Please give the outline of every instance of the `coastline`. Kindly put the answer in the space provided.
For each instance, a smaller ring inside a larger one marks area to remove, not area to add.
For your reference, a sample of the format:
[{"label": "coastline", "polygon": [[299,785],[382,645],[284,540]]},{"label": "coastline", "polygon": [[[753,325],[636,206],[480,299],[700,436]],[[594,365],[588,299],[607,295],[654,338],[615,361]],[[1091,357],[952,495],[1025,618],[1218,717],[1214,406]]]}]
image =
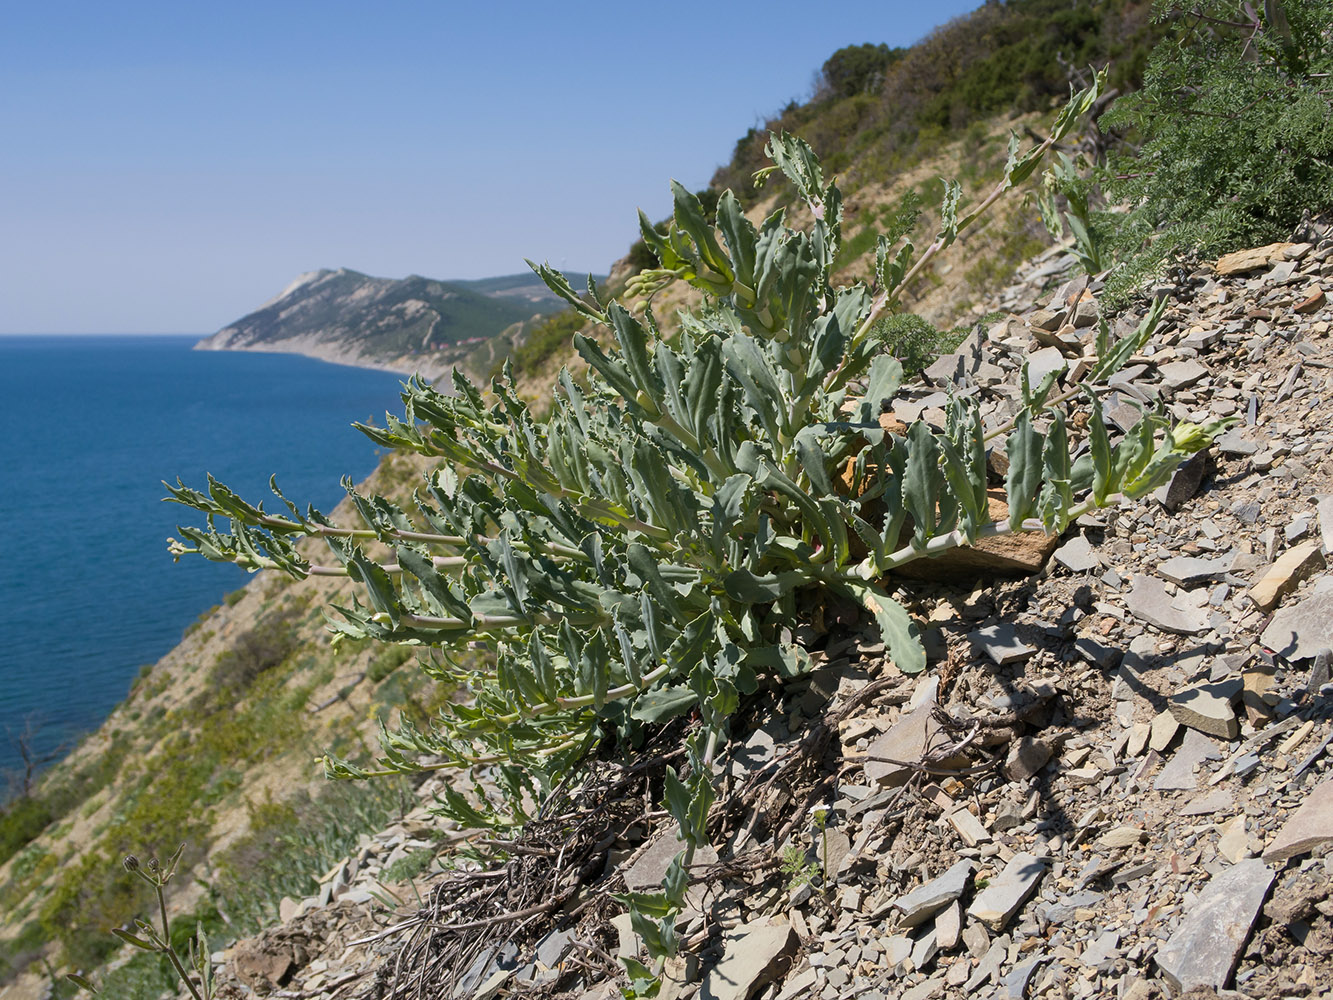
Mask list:
[{"label": "coastline", "polygon": [[420,358],[422,364],[414,365],[405,357],[388,359],[378,358],[355,351],[344,351],[316,338],[291,338],[281,341],[243,345],[215,345],[209,343],[216,335],[197,340],[190,349],[203,352],[235,352],[293,355],[305,357],[338,366],[387,372],[407,378],[413,375],[420,375],[433,383],[448,377],[457,365],[442,359]]}]

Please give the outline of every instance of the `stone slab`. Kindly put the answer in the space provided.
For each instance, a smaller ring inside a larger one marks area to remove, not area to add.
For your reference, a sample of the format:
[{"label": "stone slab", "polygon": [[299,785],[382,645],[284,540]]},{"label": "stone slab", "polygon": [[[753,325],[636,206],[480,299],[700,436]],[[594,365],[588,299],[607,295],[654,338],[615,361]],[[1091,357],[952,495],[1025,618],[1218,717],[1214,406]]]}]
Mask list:
[{"label": "stone slab", "polygon": [[1231,706],[1233,701],[1242,694],[1243,682],[1239,677],[1226,680],[1192,686],[1169,696],[1168,707],[1173,716],[1182,724],[1214,737],[1229,740],[1235,739],[1239,732],[1239,722]]},{"label": "stone slab", "polygon": [[[625,872],[624,878],[627,888],[632,890],[659,889],[670,863],[686,846],[678,839],[679,826],[674,823],[657,837],[652,844]],[[718,855],[712,847],[705,845],[697,849],[691,869],[702,867],[717,863]]]},{"label": "stone slab", "polygon": [[1126,598],[1127,607],[1134,616],[1165,631],[1185,635],[1199,634],[1208,630],[1207,617],[1201,609],[1189,606],[1168,593],[1163,582],[1155,577],[1143,574],[1135,576],[1133,586]]},{"label": "stone slab", "polygon": [[1263,852],[1263,860],[1269,862],[1280,862],[1318,849],[1333,842],[1333,779],[1329,779],[1310,790],[1299,808],[1284,824],[1273,841]]},{"label": "stone slab", "polygon": [[1054,551],[1055,561],[1074,573],[1092,572],[1101,568],[1101,562],[1097,557],[1090,542],[1083,535],[1076,535]]},{"label": "stone slab", "polygon": [[701,1000],[747,1000],[762,988],[785,974],[799,941],[791,924],[778,924],[765,919],[744,924],[726,933],[723,943],[723,957],[707,976],[700,994]]},{"label": "stone slab", "polygon": [[936,701],[932,696],[916,708],[902,716],[892,727],[874,740],[867,749],[863,772],[867,780],[886,787],[895,787],[904,783],[915,772],[908,765],[919,761],[927,750],[942,738],[941,726],[934,716]]},{"label": "stone slab", "polygon": [[968,882],[975,867],[972,861],[963,859],[953,865],[938,877],[899,897],[891,904],[901,912],[899,927],[910,928],[919,925],[960,897],[966,889]]},{"label": "stone slab", "polygon": [[1010,919],[1036,888],[1046,871],[1045,861],[1027,853],[1018,853],[1012,858],[998,877],[976,896],[967,913],[997,932],[1003,929]]},{"label": "stone slab", "polygon": [[1181,790],[1194,790],[1197,786],[1196,768],[1208,760],[1220,760],[1221,755],[1215,742],[1197,730],[1187,729],[1181,744],[1154,781],[1153,788],[1158,791]]},{"label": "stone slab", "polygon": [[1333,648],[1333,591],[1315,594],[1279,610],[1261,636],[1261,643],[1285,659],[1295,661],[1313,658],[1321,648]]},{"label": "stone slab", "polygon": [[1218,990],[1226,986],[1274,879],[1274,873],[1261,860],[1249,859],[1228,868],[1212,878],[1169,939],[1157,952],[1156,962],[1164,977],[1182,993],[1200,986]]},{"label": "stone slab", "polygon": [[985,652],[988,657],[999,666],[1028,659],[1036,653],[1036,648],[1028,645],[1020,639],[1016,627],[1009,623],[1000,623],[975,630],[969,634],[969,641],[977,648]]},{"label": "stone slab", "polygon": [[1221,276],[1240,274],[1268,267],[1275,263],[1284,259],[1285,251],[1294,244],[1286,242],[1278,242],[1259,247],[1237,251],[1224,255],[1217,260],[1214,266],[1215,272]]},{"label": "stone slab", "polygon": [[1182,585],[1189,585],[1202,581],[1219,579],[1231,570],[1233,559],[1226,557],[1213,559],[1185,556],[1177,556],[1164,561],[1156,568],[1159,574],[1172,582]]},{"label": "stone slab", "polygon": [[[948,549],[938,557],[917,559],[894,570],[892,575],[905,578],[947,582],[973,581],[979,578],[1024,576],[1040,572],[1059,542],[1059,537],[1039,531],[1019,531],[979,539],[974,546],[962,545]],[[989,516],[992,521],[1001,522],[1007,520],[1009,511],[1003,490],[989,490],[988,495]],[[907,535],[899,539],[900,544],[907,544]]]},{"label": "stone slab", "polygon": [[1272,610],[1284,595],[1292,591],[1301,581],[1323,565],[1320,541],[1313,540],[1291,547],[1271,565],[1248,592],[1249,599],[1263,611]]}]

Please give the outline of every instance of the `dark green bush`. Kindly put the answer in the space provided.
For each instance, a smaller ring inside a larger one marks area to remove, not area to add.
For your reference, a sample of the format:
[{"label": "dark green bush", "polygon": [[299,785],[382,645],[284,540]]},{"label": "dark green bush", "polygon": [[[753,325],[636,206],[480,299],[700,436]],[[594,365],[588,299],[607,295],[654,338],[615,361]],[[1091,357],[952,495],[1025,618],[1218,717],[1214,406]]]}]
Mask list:
[{"label": "dark green bush", "polygon": [[876,92],[883,81],[885,72],[890,65],[904,57],[905,49],[891,48],[885,43],[876,44],[866,44],[847,46],[835,52],[823,65],[821,72],[824,83],[832,93],[847,97],[862,93]]},{"label": "dark green bush", "polygon": [[53,813],[49,803],[39,797],[21,796],[6,804],[0,814],[0,864],[4,863],[30,842],[57,817]]},{"label": "dark green bush", "polygon": [[374,657],[367,668],[367,677],[374,683],[380,683],[403,664],[413,658],[414,653],[412,647],[401,645],[392,645],[386,647]]},{"label": "dark green bush", "polygon": [[218,655],[212,674],[210,696],[217,704],[227,703],[244,693],[260,675],[284,662],[298,644],[290,619],[285,616],[277,616],[265,620],[240,635],[233,645]]},{"label": "dark green bush", "polygon": [[1207,0],[1189,5],[1176,1],[1164,10],[1171,34],[1152,51],[1143,89],[1116,102],[1102,124],[1124,130],[1133,145],[1112,158],[1102,180],[1110,202],[1128,206],[1127,214],[1103,214],[1097,223],[1115,255],[1124,262],[1107,287],[1113,302],[1119,302],[1182,254],[1212,256],[1243,245],[1255,245],[1287,236],[1305,211],[1317,212],[1333,208],[1333,106],[1329,74],[1333,72],[1333,0],[1272,0],[1258,9],[1232,0]]},{"label": "dark green bush", "polygon": [[879,320],[872,329],[872,336],[882,344],[885,351],[898,359],[909,378],[918,375],[939,356],[952,350],[966,337],[967,329],[962,327],[949,331],[940,331],[920,316],[910,313],[897,313]]}]

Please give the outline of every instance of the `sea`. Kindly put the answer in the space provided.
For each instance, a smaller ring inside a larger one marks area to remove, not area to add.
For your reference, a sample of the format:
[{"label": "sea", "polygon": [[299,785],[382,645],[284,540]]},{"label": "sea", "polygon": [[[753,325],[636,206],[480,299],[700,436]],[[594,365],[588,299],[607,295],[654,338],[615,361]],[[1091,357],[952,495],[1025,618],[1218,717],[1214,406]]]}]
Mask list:
[{"label": "sea", "polygon": [[163,480],[204,488],[209,473],[253,501],[266,498],[271,473],[290,500],[328,512],[342,497],[341,476],[363,479],[376,466],[380,449],[350,424],[400,411],[400,376],[290,355],[190,350],[197,336],[0,336],[0,403],[5,421],[0,437],[0,802],[6,798],[6,780],[22,769],[17,740],[27,731],[36,756],[51,756],[98,726],[125,695],[140,668],[167,653],[197,617],[250,579],[240,568],[189,555],[174,563],[166,544],[180,523],[201,524],[203,515],[163,500]]}]

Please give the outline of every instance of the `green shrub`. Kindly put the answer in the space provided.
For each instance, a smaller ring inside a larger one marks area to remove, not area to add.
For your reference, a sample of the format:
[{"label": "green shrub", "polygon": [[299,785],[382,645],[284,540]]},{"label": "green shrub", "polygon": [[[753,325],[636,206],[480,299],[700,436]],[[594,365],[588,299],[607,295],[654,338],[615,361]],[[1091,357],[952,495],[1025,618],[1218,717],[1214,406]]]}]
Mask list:
[{"label": "green shrub", "polygon": [[522,342],[512,352],[509,360],[519,370],[532,373],[543,371],[551,357],[565,350],[574,334],[587,322],[576,310],[571,309],[547,317],[532,325],[527,331]]},{"label": "green shrub", "polygon": [[1101,178],[1109,201],[1128,206],[1128,213],[1104,214],[1099,221],[1100,233],[1123,264],[1107,286],[1112,306],[1159,273],[1171,261],[1184,253],[1207,256],[1288,236],[1303,213],[1333,209],[1333,103],[1328,85],[1333,68],[1333,3],[1328,0],[1278,0],[1255,7],[1230,0],[1173,1],[1163,11],[1171,34],[1152,51],[1142,91],[1118,99],[1102,124],[1126,130],[1137,145],[1114,156]]},{"label": "green shrub", "polygon": [[217,656],[210,680],[208,696],[214,704],[227,704],[234,701],[250,688],[259,676],[283,663],[298,646],[290,615],[279,615],[263,620],[253,628],[241,633],[231,645]]},{"label": "green shrub", "polygon": [[358,838],[367,831],[378,829],[403,812],[412,798],[405,778],[361,785],[338,784],[325,788],[317,798],[305,792],[279,802],[270,797],[250,804],[249,831],[217,859],[215,877],[210,888],[215,906],[226,912],[236,930],[246,932],[259,928],[276,917],[282,896],[300,898],[318,891],[317,877],[355,848]]},{"label": "green shrub", "polygon": [[847,46],[838,50],[826,60],[821,69],[823,83],[832,93],[847,97],[862,93],[872,93],[882,85],[885,72],[893,63],[903,58],[905,50],[898,48],[891,48],[886,44],[867,44]]},{"label": "green shrub", "polygon": [[967,328],[959,328],[946,332],[939,330],[920,316],[910,313],[897,313],[880,319],[871,330],[871,334],[883,351],[897,359],[908,377],[916,377],[938,357],[953,350],[966,337]]},{"label": "green shrub", "polygon": [[436,855],[434,851],[427,849],[423,849],[410,852],[385,869],[383,876],[384,881],[391,884],[396,884],[405,882],[415,879],[428,870]]},{"label": "green shrub", "polygon": [[366,670],[368,679],[377,684],[382,681],[414,656],[413,648],[409,646],[396,645],[386,647],[373,658]]},{"label": "green shrub", "polygon": [[56,817],[53,813],[49,803],[40,797],[21,796],[8,802],[0,813],[0,865],[7,861],[39,835]]}]

